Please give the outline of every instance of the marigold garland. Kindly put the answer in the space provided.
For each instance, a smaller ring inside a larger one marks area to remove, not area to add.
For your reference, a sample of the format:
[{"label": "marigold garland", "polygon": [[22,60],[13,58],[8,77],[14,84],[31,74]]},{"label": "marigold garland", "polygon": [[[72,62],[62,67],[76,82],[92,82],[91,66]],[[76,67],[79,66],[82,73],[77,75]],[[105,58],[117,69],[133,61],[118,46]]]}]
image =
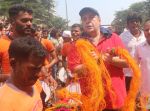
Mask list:
[{"label": "marigold garland", "polygon": [[[76,45],[77,51],[79,54],[81,58],[82,63],[86,68],[85,76],[82,78],[87,81],[84,89],[80,89],[83,91],[83,90],[87,90],[87,94],[85,96],[84,93],[81,97],[81,100],[83,104],[82,106],[83,110],[84,111],[99,111],[104,109],[106,105],[104,98],[105,96],[105,89],[110,92],[113,92],[111,88],[111,79],[107,70],[103,62],[102,57],[100,54],[92,44],[88,41],[83,39],[80,39],[76,41]],[[99,56],[99,60],[98,61],[91,55],[91,51],[93,51]]]},{"label": "marigold garland", "polygon": [[[68,98],[73,99],[78,101],[78,100],[82,102],[81,107],[82,105],[82,111],[102,111],[105,107],[106,106],[104,98],[105,94],[105,90],[109,91],[110,93],[114,94],[114,93],[111,87],[111,79],[107,70],[102,59],[102,57],[101,55],[91,43],[86,40],[82,39],[80,39],[76,41],[76,45],[77,51],[79,54],[81,58],[82,64],[84,64],[86,68],[86,74],[82,76],[86,81],[89,81],[85,84],[83,85],[87,86],[83,89],[81,90],[86,90],[88,91],[86,95],[82,94],[84,95],[75,94],[67,92],[65,89],[61,90],[59,90],[59,95],[63,98]],[[120,48],[116,48],[112,50],[112,52],[121,57],[125,59],[129,65],[129,66],[133,71],[133,77],[131,81],[130,89],[126,98],[125,103],[122,109],[122,111],[135,111],[135,101],[139,88],[140,84],[140,80],[141,74],[140,70],[137,64],[133,58],[130,55],[127,50]],[[99,56],[99,60],[98,61],[94,59],[91,55],[91,51],[95,51],[98,55]],[[81,75],[80,78],[82,78],[82,77]],[[114,97],[115,99],[115,94]]]},{"label": "marigold garland", "polygon": [[135,111],[136,100],[137,94],[138,93],[140,84],[141,72],[139,67],[135,60],[131,57],[128,51],[122,48],[118,48],[120,47],[114,49],[114,53],[119,56],[120,56],[126,60],[129,66],[132,70],[133,72],[133,76],[131,82],[129,91],[125,101],[124,107],[123,107],[122,111]]}]

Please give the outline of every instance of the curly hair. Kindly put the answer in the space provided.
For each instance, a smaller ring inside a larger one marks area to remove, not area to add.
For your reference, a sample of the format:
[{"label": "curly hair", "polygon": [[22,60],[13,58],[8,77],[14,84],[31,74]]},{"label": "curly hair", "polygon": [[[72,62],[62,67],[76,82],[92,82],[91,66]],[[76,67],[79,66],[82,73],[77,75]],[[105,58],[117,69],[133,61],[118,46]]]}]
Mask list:
[{"label": "curly hair", "polygon": [[9,55],[9,58],[13,58],[21,60],[27,60],[29,56],[33,55],[33,56],[37,57],[44,58],[47,56],[47,53],[45,49],[39,41],[38,41],[33,37],[21,37],[14,39],[11,43],[8,51]]}]

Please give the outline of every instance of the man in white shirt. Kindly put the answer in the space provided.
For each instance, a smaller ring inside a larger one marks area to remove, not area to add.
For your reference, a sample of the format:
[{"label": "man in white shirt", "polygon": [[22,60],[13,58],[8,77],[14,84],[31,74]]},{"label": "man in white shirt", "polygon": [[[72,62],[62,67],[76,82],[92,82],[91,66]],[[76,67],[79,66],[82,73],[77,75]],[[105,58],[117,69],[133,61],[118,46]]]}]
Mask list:
[{"label": "man in white shirt", "polygon": [[[145,41],[145,39],[144,34],[142,30],[140,30],[141,22],[142,24],[142,19],[140,15],[139,15],[135,12],[131,12],[127,17],[127,28],[128,30],[123,32],[120,36],[121,36],[121,38],[127,49],[131,55],[132,56],[134,57],[136,47],[140,44]],[[132,78],[132,72],[130,68],[124,68],[123,70],[126,77],[126,87],[127,91],[129,90],[131,78]]]}]

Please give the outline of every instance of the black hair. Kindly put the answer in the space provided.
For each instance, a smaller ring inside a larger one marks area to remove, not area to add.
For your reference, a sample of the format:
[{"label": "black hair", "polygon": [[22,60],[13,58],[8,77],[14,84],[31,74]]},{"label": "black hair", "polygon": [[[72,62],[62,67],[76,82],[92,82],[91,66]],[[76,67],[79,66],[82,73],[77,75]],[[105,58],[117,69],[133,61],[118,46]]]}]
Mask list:
[{"label": "black hair", "polygon": [[18,60],[27,60],[29,57],[30,56],[32,55],[36,57],[45,58],[47,55],[47,53],[45,49],[40,42],[33,37],[19,37],[15,39],[11,42],[8,52],[9,52],[9,58],[14,58]]},{"label": "black hair", "polygon": [[59,30],[55,28],[51,30],[53,31],[50,32],[51,37],[54,37],[55,38],[57,34],[58,32],[59,34]]},{"label": "black hair", "polygon": [[78,27],[81,29],[82,29],[82,26],[81,25],[76,23],[77,24],[73,24],[71,27],[71,28]]},{"label": "black hair", "polygon": [[19,12],[23,11],[21,12],[26,12],[30,14],[32,14],[34,12],[29,8],[20,4],[17,4],[15,5],[11,7],[10,7],[8,11],[10,20],[15,18],[19,13]]},{"label": "black hair", "polygon": [[129,21],[135,21],[133,20],[138,21],[141,23],[142,23],[142,19],[141,15],[140,15],[136,12],[130,12],[127,17],[127,23],[131,22]]}]

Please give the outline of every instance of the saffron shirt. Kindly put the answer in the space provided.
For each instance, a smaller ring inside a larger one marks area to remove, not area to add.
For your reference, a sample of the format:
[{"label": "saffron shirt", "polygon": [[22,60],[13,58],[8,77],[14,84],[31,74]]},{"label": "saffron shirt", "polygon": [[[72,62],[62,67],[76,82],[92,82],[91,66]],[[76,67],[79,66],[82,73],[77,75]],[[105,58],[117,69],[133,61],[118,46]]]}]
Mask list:
[{"label": "saffron shirt", "polygon": [[[53,50],[54,52],[54,48],[55,49],[53,44],[50,40],[42,38],[41,39],[40,41],[41,43],[50,54]],[[50,58],[51,60],[50,55],[48,55],[46,60],[45,63],[46,65],[50,63]]]},{"label": "saffron shirt", "polygon": [[9,60],[8,50],[10,45],[11,41],[7,36],[2,36],[0,39],[0,62],[2,74],[10,74],[11,70]]},{"label": "saffron shirt", "polygon": [[19,89],[12,84],[6,82],[1,88],[0,86],[0,110],[3,111],[42,111],[43,107],[38,88],[34,85],[33,88],[33,95],[29,95],[25,92]]}]

